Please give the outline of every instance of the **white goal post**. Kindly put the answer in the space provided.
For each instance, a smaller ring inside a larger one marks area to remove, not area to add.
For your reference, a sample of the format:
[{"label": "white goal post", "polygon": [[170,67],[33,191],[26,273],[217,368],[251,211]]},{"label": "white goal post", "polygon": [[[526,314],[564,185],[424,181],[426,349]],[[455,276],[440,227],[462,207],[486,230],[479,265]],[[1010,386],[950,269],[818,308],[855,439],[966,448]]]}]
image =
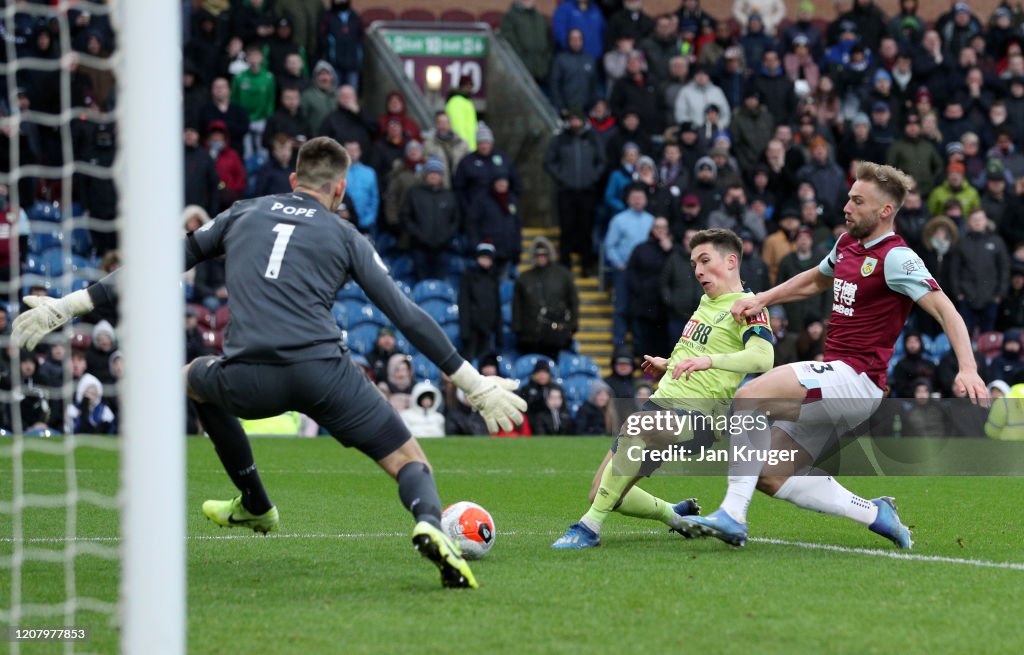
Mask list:
[{"label": "white goal post", "polygon": [[119,155],[115,170],[121,193],[121,249],[125,268],[121,282],[121,310],[127,363],[123,396],[121,488],[122,573],[120,599],[122,622],[121,651],[133,655],[180,655],[186,652],[185,428],[182,368],[184,361],[184,299],[180,284],[184,256],[179,247],[181,240],[180,214],[184,199],[181,79],[181,0],[111,0],[117,3],[117,30],[121,60],[118,77]]}]

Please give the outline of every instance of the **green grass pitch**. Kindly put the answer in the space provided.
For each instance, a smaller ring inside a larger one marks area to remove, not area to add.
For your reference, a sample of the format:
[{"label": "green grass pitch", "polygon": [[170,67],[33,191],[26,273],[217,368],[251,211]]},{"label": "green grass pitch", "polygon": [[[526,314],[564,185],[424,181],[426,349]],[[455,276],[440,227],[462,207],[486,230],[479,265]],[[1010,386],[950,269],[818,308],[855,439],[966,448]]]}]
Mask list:
[{"label": "green grass pitch", "polygon": [[[372,462],[327,440],[253,440],[265,482],[282,515],[281,532],[269,537],[215,527],[198,510],[203,499],[229,497],[233,490],[207,440],[188,439],[188,649],[190,653],[628,653],[651,652],[765,653],[839,652],[859,653],[1021,652],[1024,648],[1019,611],[1024,604],[1024,529],[1020,521],[1024,478],[846,478],[847,485],[862,496],[894,495],[917,540],[910,560],[877,555],[897,553],[889,543],[850,521],[814,514],[758,494],[749,516],[754,540],[740,551],[713,540],[686,541],[651,523],[615,516],[606,524],[602,547],[584,552],[552,551],[549,544],[585,510],[590,479],[608,444],[608,439],[450,439],[424,442],[445,503],[471,499],[487,508],[495,518],[498,538],[489,556],[474,565],[480,590],[443,590],[434,567],[414,553],[409,537],[413,522],[399,503],[395,485]],[[698,495],[706,509],[715,508],[725,489],[723,478],[657,478],[641,485],[668,500]],[[113,494],[117,485],[117,455],[83,447],[76,456],[79,486]],[[118,563],[82,554],[76,567],[78,593],[110,600],[116,598]],[[25,602],[61,601],[65,586],[63,564],[30,562],[22,568]],[[33,548],[62,549],[65,526],[64,510],[35,508],[26,516],[25,533]],[[31,453],[25,459],[26,492],[60,493],[64,484],[63,458]],[[76,534],[83,538],[116,538],[117,513],[82,506]],[[106,618],[83,611],[77,623],[92,628],[93,641],[76,648],[99,653],[116,653],[118,633]],[[11,555],[10,516],[0,514],[0,556]],[[9,607],[11,570],[0,568],[0,607]],[[23,645],[21,653],[64,652],[59,643]],[[0,500],[10,500],[9,460],[4,460]],[[990,562],[1018,564],[1009,568],[986,566]],[[834,551],[810,547],[818,544],[841,547]],[[34,619],[34,625],[61,623]]]}]

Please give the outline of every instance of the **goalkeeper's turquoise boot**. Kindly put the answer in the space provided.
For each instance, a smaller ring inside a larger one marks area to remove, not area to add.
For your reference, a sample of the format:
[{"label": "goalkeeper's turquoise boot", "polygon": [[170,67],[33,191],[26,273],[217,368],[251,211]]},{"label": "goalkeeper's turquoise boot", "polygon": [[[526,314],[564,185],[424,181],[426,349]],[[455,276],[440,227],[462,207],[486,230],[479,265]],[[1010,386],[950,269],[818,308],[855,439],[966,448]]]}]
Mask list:
[{"label": "goalkeeper's turquoise boot", "polygon": [[439,529],[424,521],[419,521],[414,528],[412,539],[415,548],[421,555],[434,563],[440,571],[441,577],[441,582],[444,587],[461,588],[477,588],[478,584],[468,564],[461,554],[459,547],[446,535]]},{"label": "goalkeeper's turquoise boot", "polygon": [[870,501],[878,507],[877,519],[869,526],[870,530],[890,540],[900,549],[912,549],[913,542],[910,529],[901,522],[894,501],[893,497],[880,497]]},{"label": "goalkeeper's turquoise boot", "polygon": [[680,531],[684,536],[691,537],[713,536],[734,547],[742,547],[746,544],[748,537],[748,531],[747,526],[736,521],[724,510],[720,508],[707,516],[689,516],[682,519],[684,525]]},{"label": "goalkeeper's turquoise boot", "polygon": [[202,506],[203,513],[213,522],[223,527],[246,527],[263,534],[277,529],[279,518],[278,510],[274,507],[261,515],[251,514],[242,504],[240,495],[231,500],[224,501],[214,500],[206,500]]}]

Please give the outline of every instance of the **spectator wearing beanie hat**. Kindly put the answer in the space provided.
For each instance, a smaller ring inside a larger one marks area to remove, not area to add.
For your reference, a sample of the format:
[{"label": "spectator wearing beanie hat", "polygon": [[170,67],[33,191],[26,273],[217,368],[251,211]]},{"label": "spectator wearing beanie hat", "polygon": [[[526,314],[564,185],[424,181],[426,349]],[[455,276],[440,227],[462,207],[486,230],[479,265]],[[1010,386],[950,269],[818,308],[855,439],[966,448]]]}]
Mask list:
[{"label": "spectator wearing beanie hat", "polygon": [[411,140],[405,145],[403,157],[394,161],[391,169],[386,176],[386,187],[383,205],[385,223],[381,227],[397,235],[401,235],[401,228],[400,211],[409,190],[421,183],[425,164],[424,159],[424,147],[419,141]]},{"label": "spectator wearing beanie hat", "polygon": [[440,159],[430,157],[424,168],[424,182],[408,191],[400,212],[400,219],[402,226],[410,238],[411,254],[415,264],[414,269],[418,280],[429,279],[446,279],[448,272],[448,260],[447,249],[461,222],[456,199],[453,192],[443,186],[445,168]]},{"label": "spectator wearing beanie hat", "polygon": [[326,61],[320,60],[315,64],[312,74],[313,83],[302,92],[300,104],[308,122],[314,133],[318,133],[324,120],[336,107],[335,95],[337,86],[337,77],[333,66]]},{"label": "spectator wearing beanie hat", "polygon": [[517,195],[521,193],[521,182],[517,171],[510,157],[503,151],[495,147],[495,138],[492,130],[485,122],[479,122],[476,135],[476,150],[463,157],[456,169],[451,186],[458,199],[463,216],[468,218],[472,216],[472,208],[474,200],[479,194],[487,192],[496,176],[503,175],[508,181],[510,191]]},{"label": "spectator wearing beanie hat", "polygon": [[458,301],[461,344],[460,354],[471,360],[501,347],[502,315],[500,292],[500,281],[495,264],[495,246],[488,242],[481,242],[475,247],[476,266],[466,269],[460,280]]},{"label": "spectator wearing beanie hat", "polygon": [[508,174],[498,169],[487,187],[476,195],[465,221],[472,244],[492,245],[495,271],[500,279],[504,279],[511,267],[517,264],[520,258],[522,234],[522,220],[519,196],[512,188]]},{"label": "spectator wearing beanie hat", "polygon": [[114,328],[109,322],[102,320],[93,329],[91,343],[86,353],[88,371],[97,377],[101,382],[110,383],[115,381],[110,371],[109,362],[110,357],[116,348],[116,336]]}]

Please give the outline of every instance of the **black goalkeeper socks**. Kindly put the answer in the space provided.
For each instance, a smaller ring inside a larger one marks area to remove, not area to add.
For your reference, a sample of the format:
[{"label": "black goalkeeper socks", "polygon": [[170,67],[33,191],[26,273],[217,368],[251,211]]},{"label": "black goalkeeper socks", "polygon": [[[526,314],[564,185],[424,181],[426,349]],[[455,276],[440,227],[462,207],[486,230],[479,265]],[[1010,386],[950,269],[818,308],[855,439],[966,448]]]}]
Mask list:
[{"label": "black goalkeeper socks", "polygon": [[399,495],[403,504],[413,515],[417,522],[424,521],[440,529],[441,502],[432,476],[429,467],[422,462],[410,462],[401,469],[397,476]]},{"label": "black goalkeeper socks", "polygon": [[213,443],[219,458],[232,481],[241,493],[243,506],[250,512],[256,515],[264,514],[273,506],[266,493],[256,467],[249,441],[238,420],[219,407],[212,404],[195,402],[196,414]]}]

